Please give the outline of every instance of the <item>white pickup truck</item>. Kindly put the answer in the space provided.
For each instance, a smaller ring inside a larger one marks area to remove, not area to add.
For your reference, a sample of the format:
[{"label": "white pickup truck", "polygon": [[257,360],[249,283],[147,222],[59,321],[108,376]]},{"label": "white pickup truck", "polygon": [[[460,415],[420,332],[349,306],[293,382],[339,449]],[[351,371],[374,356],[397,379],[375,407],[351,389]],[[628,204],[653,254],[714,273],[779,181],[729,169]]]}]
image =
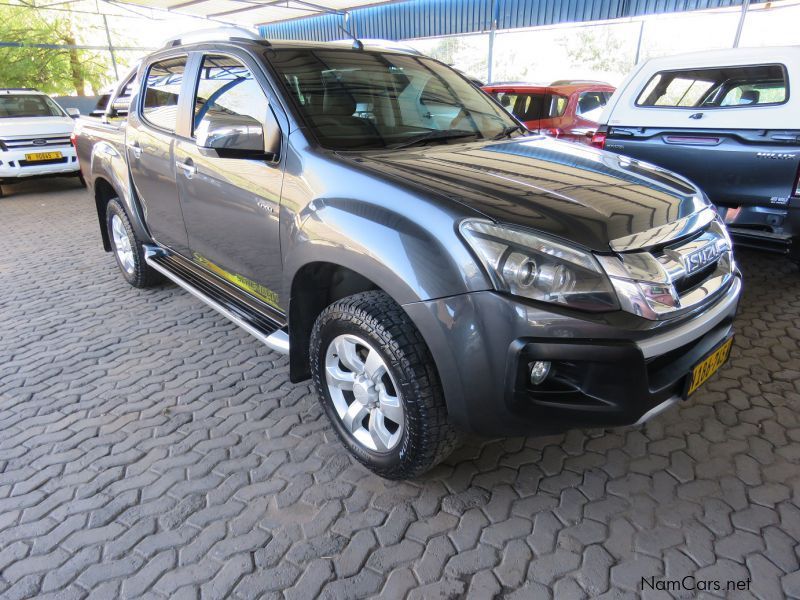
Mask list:
[{"label": "white pickup truck", "polygon": [[33,177],[54,176],[75,176],[81,178],[77,156],[70,140],[74,125],[73,119],[80,115],[76,109],[63,109],[47,95],[39,91],[27,89],[0,89],[0,196],[4,195],[2,186]]}]

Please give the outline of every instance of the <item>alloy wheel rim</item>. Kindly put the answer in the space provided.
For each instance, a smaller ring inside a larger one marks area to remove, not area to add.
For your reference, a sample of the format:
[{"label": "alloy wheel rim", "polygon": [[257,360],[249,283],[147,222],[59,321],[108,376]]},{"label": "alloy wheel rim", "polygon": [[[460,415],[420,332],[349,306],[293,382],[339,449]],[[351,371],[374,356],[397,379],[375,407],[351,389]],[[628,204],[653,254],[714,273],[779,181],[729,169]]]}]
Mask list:
[{"label": "alloy wheel rim", "polygon": [[117,214],[112,216],[111,226],[112,224],[112,235],[117,256],[120,264],[125,272],[129,274],[133,273],[135,266],[132,244],[122,221]]},{"label": "alloy wheel rim", "polygon": [[400,394],[386,363],[374,347],[364,339],[352,334],[342,334],[333,339],[328,347],[325,359],[326,381],[334,407],[345,429],[358,443],[371,451],[385,453],[394,449],[402,439],[405,423],[405,412]]}]

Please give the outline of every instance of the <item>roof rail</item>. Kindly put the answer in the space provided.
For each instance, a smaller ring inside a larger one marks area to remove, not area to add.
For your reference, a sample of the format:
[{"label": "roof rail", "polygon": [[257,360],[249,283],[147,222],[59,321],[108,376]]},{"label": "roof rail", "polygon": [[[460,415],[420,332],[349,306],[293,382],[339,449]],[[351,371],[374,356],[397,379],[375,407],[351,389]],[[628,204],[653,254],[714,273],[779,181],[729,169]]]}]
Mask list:
[{"label": "roof rail", "polygon": [[230,26],[230,27],[209,28],[185,33],[175,37],[169,38],[163,43],[162,47],[173,47],[186,44],[203,42],[247,40],[269,45],[269,42],[254,31],[243,28]]},{"label": "roof rail", "polygon": [[0,91],[7,93],[19,91],[24,91],[37,92],[41,93],[38,89],[34,88],[24,87],[14,87],[12,88],[0,88]]},{"label": "roof rail", "polygon": [[[391,40],[367,38],[360,38],[356,40],[364,46],[370,46],[391,51],[399,51],[419,55],[424,55],[420,51],[405,43]],[[354,49],[362,49],[355,46],[354,40],[336,40],[338,41],[328,42],[332,45],[352,45]]]}]

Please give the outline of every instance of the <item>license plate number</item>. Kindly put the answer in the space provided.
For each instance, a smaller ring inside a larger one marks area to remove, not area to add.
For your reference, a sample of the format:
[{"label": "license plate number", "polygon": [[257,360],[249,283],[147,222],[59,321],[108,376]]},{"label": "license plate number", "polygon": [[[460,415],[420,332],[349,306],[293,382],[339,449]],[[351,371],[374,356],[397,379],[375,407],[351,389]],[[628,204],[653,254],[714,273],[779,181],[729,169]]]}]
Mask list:
[{"label": "license plate number", "polygon": [[31,162],[58,159],[63,158],[62,153],[58,151],[52,152],[30,153],[25,155],[26,160]]},{"label": "license plate number", "polygon": [[729,357],[734,337],[730,337],[715,350],[694,367],[691,372],[685,396],[691,395],[704,383],[726,362]]}]

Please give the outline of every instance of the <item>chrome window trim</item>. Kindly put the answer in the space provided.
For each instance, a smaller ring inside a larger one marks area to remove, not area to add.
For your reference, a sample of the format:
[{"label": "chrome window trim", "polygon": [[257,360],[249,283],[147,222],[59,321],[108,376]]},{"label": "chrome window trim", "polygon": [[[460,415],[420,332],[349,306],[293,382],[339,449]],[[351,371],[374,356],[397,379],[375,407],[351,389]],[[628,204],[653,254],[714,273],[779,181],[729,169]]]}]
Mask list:
[{"label": "chrome window trim", "polygon": [[638,233],[618,238],[609,242],[610,248],[616,252],[623,252],[642,249],[673,240],[693,233],[708,225],[716,216],[715,210],[711,207],[706,207],[699,211],[670,223]]}]

